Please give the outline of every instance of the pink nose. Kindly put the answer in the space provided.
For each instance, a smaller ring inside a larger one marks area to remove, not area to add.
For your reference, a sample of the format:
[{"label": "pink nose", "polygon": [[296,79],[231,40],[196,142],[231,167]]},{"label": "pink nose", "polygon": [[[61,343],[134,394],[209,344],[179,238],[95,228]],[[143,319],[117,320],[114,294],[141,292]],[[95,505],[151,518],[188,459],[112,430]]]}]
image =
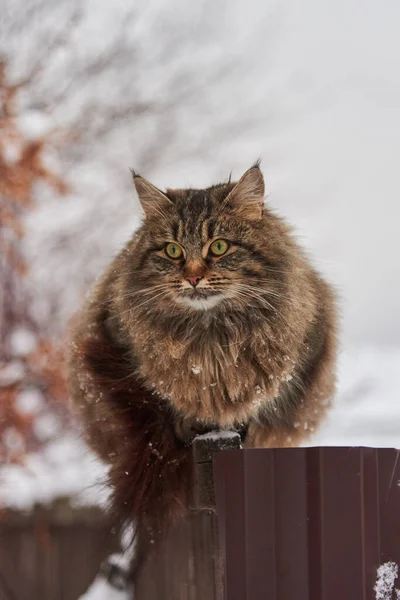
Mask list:
[{"label": "pink nose", "polygon": [[193,287],[196,287],[199,282],[200,281],[202,277],[200,276],[189,276],[186,278]]}]

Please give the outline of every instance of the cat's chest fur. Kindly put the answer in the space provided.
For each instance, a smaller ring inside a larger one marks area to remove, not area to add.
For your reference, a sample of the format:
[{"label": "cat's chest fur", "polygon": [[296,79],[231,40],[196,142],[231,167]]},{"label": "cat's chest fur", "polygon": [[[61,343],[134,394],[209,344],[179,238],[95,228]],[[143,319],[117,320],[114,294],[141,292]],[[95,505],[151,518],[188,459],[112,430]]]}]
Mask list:
[{"label": "cat's chest fur", "polygon": [[256,415],[263,403],[274,400],[281,382],[293,368],[294,362],[293,358],[283,353],[271,352],[271,332],[259,328],[258,330],[228,331],[221,329],[216,332],[210,329],[192,333],[186,338],[177,339],[171,336],[160,336],[158,332],[147,329],[146,335],[135,335],[134,352],[138,359],[138,371],[145,384],[157,394],[167,399],[176,410],[185,418],[226,426],[245,422],[252,416]]}]

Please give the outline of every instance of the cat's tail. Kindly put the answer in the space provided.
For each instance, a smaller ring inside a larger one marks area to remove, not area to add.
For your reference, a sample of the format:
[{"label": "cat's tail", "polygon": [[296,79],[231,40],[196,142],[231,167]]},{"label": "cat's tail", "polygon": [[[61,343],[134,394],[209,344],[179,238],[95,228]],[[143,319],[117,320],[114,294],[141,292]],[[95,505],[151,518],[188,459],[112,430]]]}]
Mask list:
[{"label": "cat's tail", "polygon": [[70,380],[73,399],[82,413],[89,443],[110,466],[109,481],[112,490],[111,503],[111,515],[118,524],[135,521],[141,530],[145,527],[149,536],[159,537],[163,535],[174,520],[185,514],[188,508],[191,485],[191,449],[176,437],[173,425],[173,415],[167,403],[154,395],[140,384],[132,370],[132,361],[126,348],[120,346],[111,339],[105,327],[98,324],[95,335],[78,334],[73,341],[70,362]]}]

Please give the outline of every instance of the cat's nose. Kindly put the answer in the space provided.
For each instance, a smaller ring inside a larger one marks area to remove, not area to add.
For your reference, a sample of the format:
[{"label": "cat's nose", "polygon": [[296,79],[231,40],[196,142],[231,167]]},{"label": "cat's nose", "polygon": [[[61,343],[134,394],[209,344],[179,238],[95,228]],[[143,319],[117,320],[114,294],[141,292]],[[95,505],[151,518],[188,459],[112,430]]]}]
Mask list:
[{"label": "cat's nose", "polygon": [[199,282],[202,278],[201,276],[187,276],[186,278],[193,287],[196,287]]}]

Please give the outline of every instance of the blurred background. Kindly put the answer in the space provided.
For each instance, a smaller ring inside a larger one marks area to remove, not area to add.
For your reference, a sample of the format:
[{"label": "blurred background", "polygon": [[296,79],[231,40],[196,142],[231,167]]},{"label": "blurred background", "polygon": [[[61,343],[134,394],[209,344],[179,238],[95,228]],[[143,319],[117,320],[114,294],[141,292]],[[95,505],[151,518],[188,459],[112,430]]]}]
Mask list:
[{"label": "blurred background", "polygon": [[392,0],[285,1],[263,0],[135,1],[3,0],[0,28],[0,505],[22,510],[66,496],[81,506],[102,501],[97,483],[104,478],[104,470],[79,440],[79,426],[71,419],[62,371],[65,326],[92,283],[141,221],[129,170],[131,166],[160,187],[208,186],[233,174],[236,179],[260,156],[272,207],[290,220],[318,268],[335,284],[341,299],[341,348],[337,402],[328,421],[313,440],[312,444],[400,446],[400,288],[398,227],[400,188],[398,169],[400,144],[399,3]]}]

